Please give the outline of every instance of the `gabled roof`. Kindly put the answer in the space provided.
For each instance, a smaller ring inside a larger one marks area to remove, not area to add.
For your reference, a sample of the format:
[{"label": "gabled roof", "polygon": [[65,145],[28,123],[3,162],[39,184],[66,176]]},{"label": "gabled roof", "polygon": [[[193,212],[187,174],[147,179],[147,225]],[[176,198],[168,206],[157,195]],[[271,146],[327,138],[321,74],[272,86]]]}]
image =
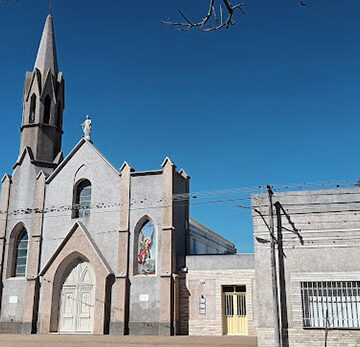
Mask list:
[{"label": "gabled roof", "polygon": [[186,172],[184,169],[181,169],[179,172],[179,173],[182,177],[186,179],[190,179],[191,178]]},{"label": "gabled roof", "polygon": [[12,176],[7,174],[5,174],[2,179],[1,182],[3,183],[7,178],[10,182],[12,180]]},{"label": "gabled roof", "polygon": [[83,234],[84,234],[85,238],[90,244],[108,273],[112,273],[112,271],[104,256],[102,254],[89,232],[87,230],[83,223],[79,222],[81,221],[76,221],[75,223],[67,235],[61,243],[56,250],[53,255],[41,271],[40,270],[39,276],[43,276],[57,257],[68,241],[72,236],[77,229],[80,229]]},{"label": "gabled roof", "polygon": [[163,168],[165,167],[167,163],[168,163],[176,168],[176,166],[173,162],[169,157],[166,157],[161,165]]},{"label": "gabled roof", "polygon": [[44,167],[53,168],[57,166],[57,163],[53,162],[48,162],[36,161],[31,148],[32,147],[26,146],[23,150],[21,154],[18,158],[13,168],[14,170],[17,166],[21,165],[24,159],[26,154],[28,154],[30,159],[31,163],[35,165]]},{"label": "gabled roof", "polygon": [[231,242],[207,227],[200,223],[196,220],[192,218],[189,218],[189,223],[194,225],[216,238],[226,243],[232,247],[235,248],[235,245]]},{"label": "gabled roof", "polygon": [[34,157],[31,147],[27,146],[26,146],[23,150],[22,152],[18,158],[13,168],[14,169],[17,167],[15,166],[21,165],[24,159],[26,154],[28,154],[31,162],[33,162],[35,160]]},{"label": "gabled roof", "polygon": [[57,167],[53,172],[48,178],[46,182],[46,183],[50,183],[57,175],[66,165],[75,154],[82,146],[86,144],[87,145],[107,164],[115,173],[119,175],[119,173],[117,169],[111,164],[93,144],[93,143],[82,138],[78,143],[68,155]]}]

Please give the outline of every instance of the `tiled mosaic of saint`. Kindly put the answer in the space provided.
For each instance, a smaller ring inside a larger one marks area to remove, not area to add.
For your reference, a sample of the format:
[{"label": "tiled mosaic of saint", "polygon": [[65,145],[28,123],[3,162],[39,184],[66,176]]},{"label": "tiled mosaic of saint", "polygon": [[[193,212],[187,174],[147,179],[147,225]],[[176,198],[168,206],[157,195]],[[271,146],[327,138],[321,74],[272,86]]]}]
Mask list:
[{"label": "tiled mosaic of saint", "polygon": [[139,232],[138,245],[138,274],[155,274],[156,256],[156,246],[155,229],[153,223],[148,220],[143,226]]}]

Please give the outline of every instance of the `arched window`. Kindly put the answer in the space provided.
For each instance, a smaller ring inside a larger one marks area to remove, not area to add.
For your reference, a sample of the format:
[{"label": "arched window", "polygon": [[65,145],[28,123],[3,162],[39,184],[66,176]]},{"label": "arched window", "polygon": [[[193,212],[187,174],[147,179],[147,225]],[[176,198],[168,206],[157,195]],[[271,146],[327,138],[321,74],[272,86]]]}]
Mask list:
[{"label": "arched window", "polygon": [[74,207],[74,213],[73,217],[76,218],[85,218],[90,216],[91,193],[91,185],[90,181],[86,180],[83,180],[75,186]]},{"label": "arched window", "polygon": [[58,128],[61,128],[62,111],[62,106],[61,101],[58,102],[57,115],[57,119],[56,124]]},{"label": "arched window", "polygon": [[51,105],[51,99],[49,95],[48,94],[45,98],[44,107],[44,114],[43,121],[45,124],[49,124],[50,123]]},{"label": "arched window", "polygon": [[147,220],[142,226],[138,234],[137,249],[137,274],[155,274],[156,262],[156,241],[155,228],[153,224],[150,220]]},{"label": "arched window", "polygon": [[30,103],[29,120],[29,124],[34,123],[35,119],[36,105],[36,96],[34,92],[31,97]]},{"label": "arched window", "polygon": [[15,249],[15,258],[12,277],[25,277],[27,259],[28,241],[28,234],[26,230],[22,229],[19,234],[16,240]]}]

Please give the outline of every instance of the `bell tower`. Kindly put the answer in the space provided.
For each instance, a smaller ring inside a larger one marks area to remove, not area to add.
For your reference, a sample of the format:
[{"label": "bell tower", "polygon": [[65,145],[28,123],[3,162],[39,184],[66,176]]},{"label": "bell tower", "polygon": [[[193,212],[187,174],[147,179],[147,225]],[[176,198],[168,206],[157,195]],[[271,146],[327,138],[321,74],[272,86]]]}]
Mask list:
[{"label": "bell tower", "polygon": [[30,147],[34,156],[34,161],[42,165],[51,164],[56,164],[61,156],[61,145],[63,130],[63,112],[65,104],[65,99],[64,95],[65,85],[62,73],[58,71],[58,65],[52,15],[47,16],[33,72],[27,72],[26,75],[23,102],[23,111],[21,131],[21,139],[20,156],[26,147]]}]

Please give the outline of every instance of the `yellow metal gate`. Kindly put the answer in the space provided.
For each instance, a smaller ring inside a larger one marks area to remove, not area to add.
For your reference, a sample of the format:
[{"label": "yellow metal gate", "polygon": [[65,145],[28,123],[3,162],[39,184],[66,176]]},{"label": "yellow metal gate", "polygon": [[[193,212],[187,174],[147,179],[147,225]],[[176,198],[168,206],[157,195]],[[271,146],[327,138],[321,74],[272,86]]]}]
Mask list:
[{"label": "yellow metal gate", "polygon": [[224,295],[224,334],[231,335],[248,335],[248,328],[246,312],[246,293],[230,293],[226,292]]}]

